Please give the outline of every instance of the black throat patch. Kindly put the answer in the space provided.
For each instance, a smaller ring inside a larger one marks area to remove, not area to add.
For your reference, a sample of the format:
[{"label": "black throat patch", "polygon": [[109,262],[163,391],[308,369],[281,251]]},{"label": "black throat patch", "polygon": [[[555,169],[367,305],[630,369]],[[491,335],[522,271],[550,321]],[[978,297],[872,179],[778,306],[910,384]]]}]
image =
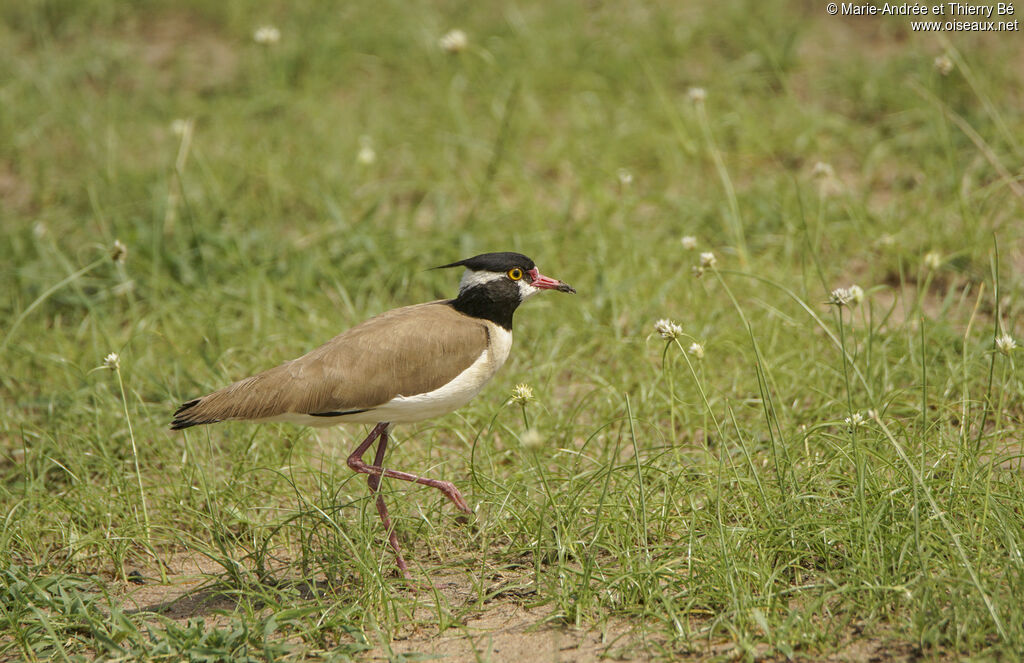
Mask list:
[{"label": "black throat patch", "polygon": [[505,279],[499,279],[468,288],[460,292],[458,297],[448,302],[456,310],[468,316],[488,320],[511,332],[514,312],[521,302],[519,288],[515,282]]}]

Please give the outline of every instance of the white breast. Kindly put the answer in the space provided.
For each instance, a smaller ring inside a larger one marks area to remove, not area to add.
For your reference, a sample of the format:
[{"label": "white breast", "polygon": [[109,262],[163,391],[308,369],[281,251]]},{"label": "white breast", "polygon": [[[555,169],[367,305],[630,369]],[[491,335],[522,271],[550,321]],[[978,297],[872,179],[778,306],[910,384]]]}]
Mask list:
[{"label": "white breast", "polygon": [[398,396],[387,402],[366,412],[336,417],[315,417],[308,415],[291,413],[276,419],[320,427],[349,422],[356,423],[374,423],[381,422],[402,423],[415,422],[439,416],[458,409],[475,397],[506,361],[510,351],[512,342],[512,332],[487,321],[489,343],[483,353],[467,368],[450,382],[436,390],[412,396]]}]

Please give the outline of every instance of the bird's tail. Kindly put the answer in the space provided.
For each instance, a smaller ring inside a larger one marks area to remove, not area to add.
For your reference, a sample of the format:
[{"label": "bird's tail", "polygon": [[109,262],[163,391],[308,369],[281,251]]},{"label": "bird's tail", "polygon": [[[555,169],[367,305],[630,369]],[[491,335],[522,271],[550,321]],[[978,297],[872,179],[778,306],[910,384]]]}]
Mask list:
[{"label": "bird's tail", "polygon": [[208,416],[202,407],[198,407],[206,397],[191,400],[184,403],[175,411],[173,420],[170,427],[173,430],[179,430],[193,426],[214,423],[222,420],[220,419]]}]

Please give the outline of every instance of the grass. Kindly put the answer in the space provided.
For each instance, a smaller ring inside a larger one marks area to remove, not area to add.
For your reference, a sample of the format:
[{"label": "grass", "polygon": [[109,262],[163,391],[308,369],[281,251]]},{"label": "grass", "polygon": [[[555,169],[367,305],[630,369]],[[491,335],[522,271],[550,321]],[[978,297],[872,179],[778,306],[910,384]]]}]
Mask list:
[{"label": "grass", "polygon": [[[911,35],[904,19],[844,20],[795,2],[660,3],[471,5],[282,3],[136,2],[38,0],[0,8],[0,356],[0,506],[0,656],[36,660],[102,657],[199,660],[409,657],[445,633],[477,637],[471,621],[496,605],[521,606],[570,638],[576,626],[605,633],[604,654],[668,660],[684,654],[813,659],[834,655],[1012,658],[1024,645],[1024,486],[1020,473],[1023,382],[1014,351],[999,352],[997,337],[1022,337],[1021,42],[1014,34]],[[535,298],[519,312],[510,362],[474,403],[447,417],[398,429],[388,465],[456,481],[479,515],[463,525],[435,490],[383,484],[415,574],[438,588],[412,595],[398,579],[365,485],[343,462],[364,432],[231,423],[172,435],[166,427],[177,403],[297,355],[380,310],[453,294],[455,275],[427,268],[487,250],[520,250],[581,294]],[[203,569],[197,609],[172,615],[132,596],[141,575],[148,592],[181,586],[185,559]],[[469,34],[466,51],[446,54],[436,40],[454,26]],[[860,304],[828,306],[831,291],[855,283],[865,290]],[[261,46],[251,36],[263,23],[280,27],[280,43]],[[682,335],[662,339],[653,326],[664,317],[679,323]],[[536,398],[523,404],[509,397],[515,383],[531,384]],[[716,266],[693,273],[703,250],[715,253]],[[954,67],[943,76],[932,61],[942,54]],[[128,253],[111,260],[115,239]]]}]

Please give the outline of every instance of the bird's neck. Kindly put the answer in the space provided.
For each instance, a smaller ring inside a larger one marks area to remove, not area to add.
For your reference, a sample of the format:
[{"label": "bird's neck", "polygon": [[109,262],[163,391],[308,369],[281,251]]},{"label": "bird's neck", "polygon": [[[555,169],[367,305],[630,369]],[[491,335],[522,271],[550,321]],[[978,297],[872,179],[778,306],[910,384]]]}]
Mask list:
[{"label": "bird's neck", "polygon": [[520,302],[517,290],[495,287],[491,284],[462,288],[458,296],[448,303],[460,313],[473,317],[488,320],[509,331],[512,330],[513,315]]}]

